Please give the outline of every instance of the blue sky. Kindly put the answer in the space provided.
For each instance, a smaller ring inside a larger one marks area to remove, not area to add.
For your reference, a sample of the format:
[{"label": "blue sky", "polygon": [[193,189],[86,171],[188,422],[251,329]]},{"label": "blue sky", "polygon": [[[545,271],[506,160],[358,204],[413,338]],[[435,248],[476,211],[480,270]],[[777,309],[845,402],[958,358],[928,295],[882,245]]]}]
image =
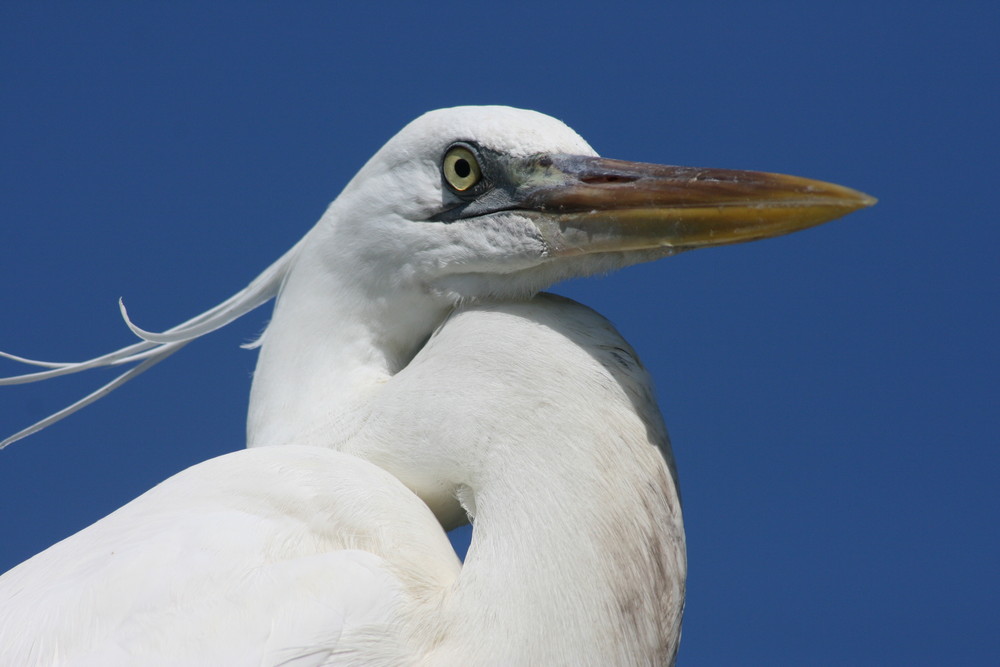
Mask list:
[{"label": "blue sky", "polygon": [[[61,361],[88,357],[131,342],[114,302],[123,295],[138,324],[165,329],[232,294],[299,238],[362,163],[407,121],[429,109],[458,104],[499,103],[537,109],[565,120],[607,157],[783,172],[838,182],[880,197],[876,208],[787,238],[698,252],[555,288],[607,315],[633,344],[654,376],[680,467],[690,558],[689,596],[679,664],[992,664],[1000,650],[996,602],[1000,597],[998,390],[997,156],[1000,109],[1000,12],[994,3],[961,3],[946,11],[935,3],[579,3],[540,8],[531,4],[334,3],[4,4],[0,9],[0,282],[0,350]],[[253,353],[238,348],[264,326],[264,309],[190,347],[97,405],[0,453],[0,571],[105,515],[169,475],[208,457],[241,447]],[[104,375],[2,389],[0,427],[11,433],[95,387]]]}]

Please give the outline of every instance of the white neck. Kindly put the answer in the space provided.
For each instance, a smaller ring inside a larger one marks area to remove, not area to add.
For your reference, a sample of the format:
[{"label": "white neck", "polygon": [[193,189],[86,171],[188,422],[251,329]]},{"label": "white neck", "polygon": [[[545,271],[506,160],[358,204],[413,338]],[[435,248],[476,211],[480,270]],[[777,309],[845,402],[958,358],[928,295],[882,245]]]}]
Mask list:
[{"label": "white neck", "polygon": [[[554,479],[551,467],[543,470],[535,459],[526,465],[509,460],[504,468],[518,471],[517,479],[475,491],[476,518],[473,541],[446,615],[447,630],[440,651],[442,663],[487,664],[524,664],[528,657],[540,664],[672,664],[678,644],[684,595],[685,556],[680,511],[672,480],[651,446],[645,457],[624,474],[606,465],[594,466],[598,459],[576,460]],[[632,457],[634,453],[617,452],[614,457]],[[600,482],[589,488],[584,480]]]},{"label": "white neck", "polygon": [[[433,470],[458,487],[458,497],[474,519],[473,542],[456,586],[445,596],[439,643],[430,663],[464,664],[669,664],[677,647],[684,596],[686,562],[681,510],[666,433],[649,387],[649,379],[630,349],[605,319],[578,304],[542,294],[529,302],[487,304],[459,309],[396,380],[378,409],[385,432],[367,428],[364,437],[384,442],[391,434],[417,447],[406,454],[409,468]],[[434,392],[410,391],[434,382]]]},{"label": "white neck", "polygon": [[[321,252],[325,241],[316,239],[306,242],[284,282],[263,340],[252,386],[248,418],[248,447],[285,444],[303,444],[337,448],[356,431],[373,393],[409,361],[418,348],[448,312],[448,306],[415,289],[411,290],[390,289],[377,296],[370,293],[373,280],[364,276],[365,266],[353,266],[343,261],[326,262]],[[310,235],[330,234],[330,230],[319,224]]]}]

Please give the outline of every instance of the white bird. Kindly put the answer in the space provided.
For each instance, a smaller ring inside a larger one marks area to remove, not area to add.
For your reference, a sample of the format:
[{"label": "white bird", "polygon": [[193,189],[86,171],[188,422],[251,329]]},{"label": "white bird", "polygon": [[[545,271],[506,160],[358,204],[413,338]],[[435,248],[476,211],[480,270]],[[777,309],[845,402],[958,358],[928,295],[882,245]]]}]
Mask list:
[{"label": "white bird", "polygon": [[[33,362],[49,369],[6,382],[34,381],[103,365],[140,364],[91,396],[7,440],[11,442],[86,405],[196,338],[277,296],[273,318],[262,338],[248,416],[248,449],[192,467],[0,577],[0,633],[4,664],[435,664],[670,664],[677,654],[687,569],[679,494],[670,446],[647,376],[634,352],[604,318],[572,301],[537,292],[562,278],[606,271],[691,248],[752,240],[808,227],[875,203],[868,195],[834,185],[774,174],[659,166],[602,159],[570,128],[543,114],[501,107],[466,107],[430,112],[408,125],[368,162],[305,237],[242,293],[162,335],[129,326],[146,341],[77,365]],[[442,530],[466,520],[474,520],[474,536],[466,561],[460,566]]]}]

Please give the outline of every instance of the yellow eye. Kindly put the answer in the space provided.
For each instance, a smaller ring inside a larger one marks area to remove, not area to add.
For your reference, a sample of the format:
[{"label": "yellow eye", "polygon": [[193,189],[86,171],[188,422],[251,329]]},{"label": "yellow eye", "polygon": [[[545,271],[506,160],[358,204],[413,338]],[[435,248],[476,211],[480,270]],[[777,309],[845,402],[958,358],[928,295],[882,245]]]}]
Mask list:
[{"label": "yellow eye", "polygon": [[477,183],[481,177],[480,167],[474,154],[467,148],[460,146],[454,146],[446,154],[443,161],[443,173],[446,180],[451,187],[458,191],[466,191]]}]

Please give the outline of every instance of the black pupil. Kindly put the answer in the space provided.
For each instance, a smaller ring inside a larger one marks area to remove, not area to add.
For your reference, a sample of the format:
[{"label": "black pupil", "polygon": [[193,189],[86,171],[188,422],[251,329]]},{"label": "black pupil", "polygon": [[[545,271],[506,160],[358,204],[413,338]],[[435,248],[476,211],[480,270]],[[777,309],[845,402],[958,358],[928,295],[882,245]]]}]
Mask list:
[{"label": "black pupil", "polygon": [[458,159],[454,164],[454,169],[457,176],[463,179],[467,177],[471,174],[471,167],[469,163],[466,159]]}]

